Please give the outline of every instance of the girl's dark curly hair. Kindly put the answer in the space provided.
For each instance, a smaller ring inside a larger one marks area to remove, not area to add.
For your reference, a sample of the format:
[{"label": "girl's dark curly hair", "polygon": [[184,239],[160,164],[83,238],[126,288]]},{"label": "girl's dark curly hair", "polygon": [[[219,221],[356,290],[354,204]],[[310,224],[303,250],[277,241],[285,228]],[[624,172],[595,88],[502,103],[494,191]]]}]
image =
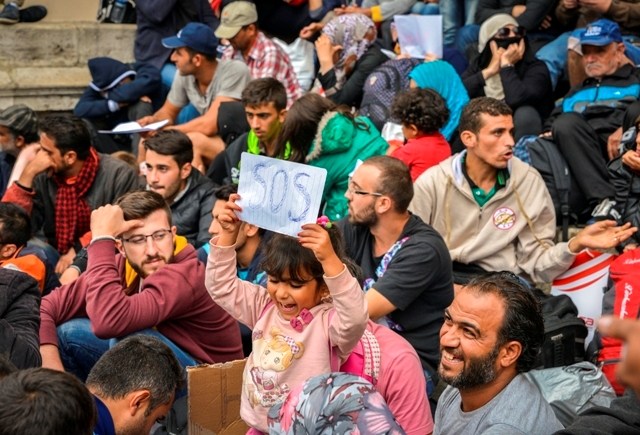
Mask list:
[{"label": "girl's dark curly hair", "polygon": [[443,97],[440,96],[435,90],[426,88],[415,88],[401,92],[394,101],[391,108],[392,116],[404,125],[416,125],[419,131],[425,134],[431,134],[436,132],[446,124],[449,118],[450,112]]}]

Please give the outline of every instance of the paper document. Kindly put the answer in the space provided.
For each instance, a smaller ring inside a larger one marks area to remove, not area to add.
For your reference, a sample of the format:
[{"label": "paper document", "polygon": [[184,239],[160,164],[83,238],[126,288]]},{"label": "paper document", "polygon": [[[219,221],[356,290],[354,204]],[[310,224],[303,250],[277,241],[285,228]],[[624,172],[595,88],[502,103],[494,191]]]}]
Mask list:
[{"label": "paper document", "polygon": [[396,15],[394,19],[396,26],[399,41],[402,53],[408,54],[413,58],[425,59],[426,54],[430,53],[442,59],[443,53],[443,23],[441,15],[422,16],[416,15]]},{"label": "paper document", "polygon": [[118,125],[112,130],[100,130],[97,132],[104,134],[130,134],[153,131],[159,130],[163,127],[168,124],[169,120],[163,120],[143,126],[134,121],[132,122],[122,123]]},{"label": "paper document", "polygon": [[322,198],[327,173],[325,169],[252,154],[244,152],[241,158],[241,166],[238,192],[241,197],[238,203],[244,210],[236,215],[242,220],[268,230],[296,237],[301,230],[302,225],[316,222]]}]

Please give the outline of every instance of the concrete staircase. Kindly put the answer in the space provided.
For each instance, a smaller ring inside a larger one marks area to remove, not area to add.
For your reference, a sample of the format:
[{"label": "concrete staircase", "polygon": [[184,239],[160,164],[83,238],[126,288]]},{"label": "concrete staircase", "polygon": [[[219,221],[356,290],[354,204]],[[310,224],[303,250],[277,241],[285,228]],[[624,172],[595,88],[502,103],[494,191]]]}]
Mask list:
[{"label": "concrete staircase", "polygon": [[81,94],[91,80],[87,64],[88,59],[99,56],[111,57],[124,62],[132,62],[135,33],[135,25],[129,24],[120,25],[91,22],[53,22],[45,23],[6,25],[0,27],[0,109],[15,104],[25,104],[37,111],[63,111],[72,110]]}]

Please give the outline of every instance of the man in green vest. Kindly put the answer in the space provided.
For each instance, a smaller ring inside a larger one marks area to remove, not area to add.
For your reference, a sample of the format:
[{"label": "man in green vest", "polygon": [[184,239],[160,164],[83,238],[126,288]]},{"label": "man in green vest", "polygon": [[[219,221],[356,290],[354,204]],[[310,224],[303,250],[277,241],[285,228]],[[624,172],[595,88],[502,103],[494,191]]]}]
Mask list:
[{"label": "man in green vest", "polygon": [[[287,97],[286,90],[281,82],[273,78],[262,78],[251,81],[242,92],[241,101],[244,105],[248,123],[252,130],[240,136],[225,149],[213,162],[210,166],[207,175],[216,183],[222,185],[233,183],[237,184],[239,180],[241,155],[244,152],[275,157],[275,141],[286,115]],[[288,147],[286,148],[284,158],[288,158],[290,151]]]}]

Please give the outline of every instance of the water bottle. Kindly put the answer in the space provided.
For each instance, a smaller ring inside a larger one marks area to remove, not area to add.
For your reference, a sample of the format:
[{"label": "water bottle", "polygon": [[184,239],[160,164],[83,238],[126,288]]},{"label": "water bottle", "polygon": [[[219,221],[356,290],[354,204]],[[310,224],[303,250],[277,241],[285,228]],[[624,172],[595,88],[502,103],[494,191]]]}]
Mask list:
[{"label": "water bottle", "polygon": [[110,16],[110,20],[114,23],[119,24],[123,22],[124,17],[127,6],[128,0],[115,0],[115,3],[113,5]]}]

